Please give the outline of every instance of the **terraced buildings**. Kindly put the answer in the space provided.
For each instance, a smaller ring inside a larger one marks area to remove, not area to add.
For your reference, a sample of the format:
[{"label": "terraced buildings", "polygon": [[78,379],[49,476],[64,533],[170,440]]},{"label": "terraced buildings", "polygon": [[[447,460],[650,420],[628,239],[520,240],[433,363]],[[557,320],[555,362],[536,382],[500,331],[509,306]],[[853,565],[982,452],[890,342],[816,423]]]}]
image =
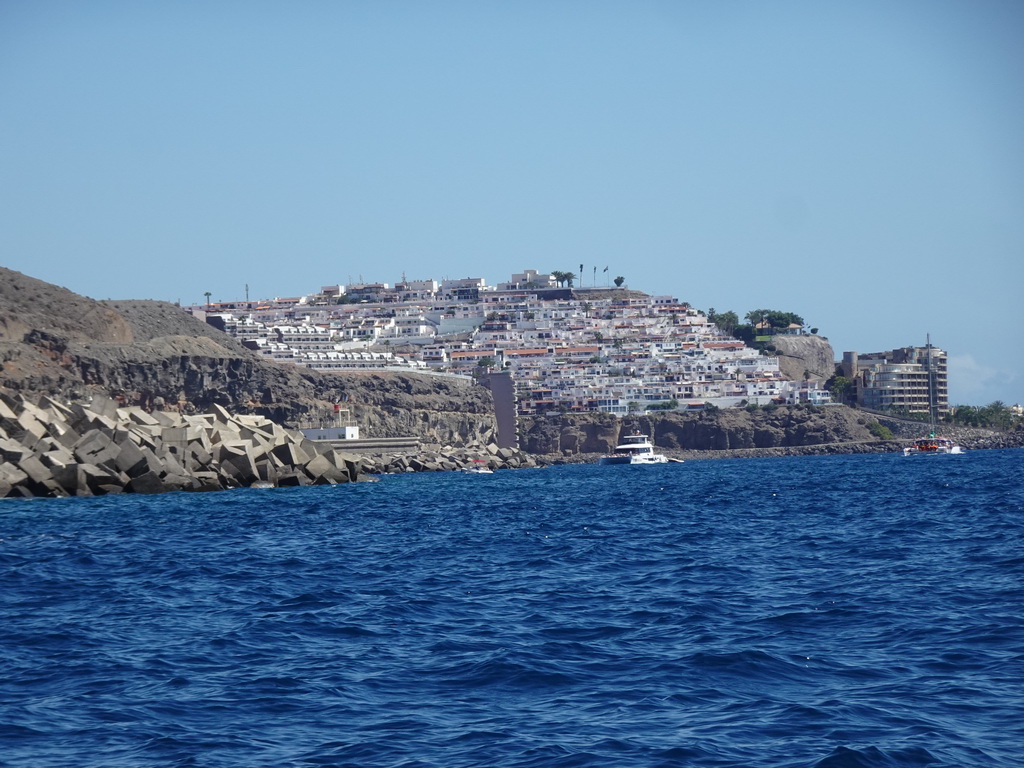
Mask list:
[{"label": "terraced buildings", "polygon": [[787,380],[780,371],[778,358],[765,355],[722,333],[703,313],[671,296],[654,296],[622,289],[573,289],[558,285],[553,276],[529,270],[493,287],[480,277],[446,281],[403,281],[393,286],[385,284],[325,286],[320,292],[297,298],[209,305],[190,308],[267,357],[320,370],[414,369],[444,375],[470,376],[485,371],[507,373],[514,380],[520,413],[599,411],[621,414],[656,409],[698,410],[710,405],[721,407],[779,402],[828,402],[828,395],[813,382]]}]

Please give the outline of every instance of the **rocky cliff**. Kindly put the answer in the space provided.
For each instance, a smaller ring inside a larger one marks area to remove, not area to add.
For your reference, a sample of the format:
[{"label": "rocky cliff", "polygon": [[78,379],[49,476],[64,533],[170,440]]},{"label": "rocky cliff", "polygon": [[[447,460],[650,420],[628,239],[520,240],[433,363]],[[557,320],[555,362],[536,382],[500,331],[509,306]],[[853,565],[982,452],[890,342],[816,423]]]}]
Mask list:
[{"label": "rocky cliff", "polygon": [[523,420],[520,425],[520,447],[527,452],[555,456],[566,456],[607,453],[627,434],[638,431],[652,436],[656,445],[665,452],[696,451],[716,451],[872,442],[877,440],[867,428],[874,418],[843,406],[817,407],[798,406],[750,410],[734,409],[693,414],[675,413],[618,419],[606,414],[576,414]]},{"label": "rocky cliff", "polygon": [[0,388],[9,392],[45,394],[64,402],[87,400],[93,393],[112,397],[125,406],[198,412],[219,404],[235,413],[265,416],[280,424],[293,424],[331,412],[333,404],[344,400],[367,437],[417,436],[425,443],[448,445],[490,442],[495,426],[490,391],[466,380],[417,374],[385,372],[340,374],[316,372],[268,361],[240,345],[234,339],[168,303],[149,301],[96,301],[10,270],[0,268]]},{"label": "rocky cliff", "polygon": [[[895,452],[920,435],[926,426],[919,423],[901,424],[844,406],[802,406],[718,410],[693,414],[670,412],[665,414],[616,418],[608,414],[568,414],[522,419],[520,423],[520,449],[544,457],[549,461],[581,462],[593,460],[596,456],[610,452],[627,435],[638,431],[651,436],[659,451],[676,458],[702,458],[722,456],[757,456],[838,453]],[[1002,433],[986,429],[944,427],[943,432],[968,450],[1024,447],[1024,430]],[[880,425],[889,427],[896,433],[894,439],[880,440],[872,430]]]},{"label": "rocky cliff", "polygon": [[788,379],[798,381],[803,380],[805,376],[822,383],[834,374],[835,366],[834,352],[827,339],[816,335],[794,335],[783,334],[773,337],[772,342],[777,351],[781,370]]}]

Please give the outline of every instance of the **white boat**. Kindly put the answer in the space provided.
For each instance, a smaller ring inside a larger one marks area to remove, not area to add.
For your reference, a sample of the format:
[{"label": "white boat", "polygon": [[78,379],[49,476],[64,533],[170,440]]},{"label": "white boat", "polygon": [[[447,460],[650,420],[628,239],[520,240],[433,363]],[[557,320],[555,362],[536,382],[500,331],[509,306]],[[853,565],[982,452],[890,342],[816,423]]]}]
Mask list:
[{"label": "white boat", "polygon": [[916,439],[910,446],[904,447],[903,452],[904,456],[921,455],[937,455],[958,454],[962,453],[961,447],[955,444],[953,440],[946,438],[936,437],[933,431],[930,436]]},{"label": "white boat", "polygon": [[472,466],[462,467],[459,471],[463,473],[480,474],[493,474],[493,470],[482,460],[474,460]]},{"label": "white boat", "polygon": [[613,453],[603,456],[599,460],[598,464],[659,464],[668,463],[668,458],[663,454],[655,453],[653,444],[647,436],[639,432],[625,437],[622,443],[616,446]]}]

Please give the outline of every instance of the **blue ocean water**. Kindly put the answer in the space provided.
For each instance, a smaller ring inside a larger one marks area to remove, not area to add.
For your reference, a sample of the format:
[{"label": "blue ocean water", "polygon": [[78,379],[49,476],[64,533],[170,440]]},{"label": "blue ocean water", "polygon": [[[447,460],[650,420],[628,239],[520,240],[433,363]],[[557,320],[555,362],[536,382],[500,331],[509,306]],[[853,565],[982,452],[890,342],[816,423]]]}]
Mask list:
[{"label": "blue ocean water", "polygon": [[384,477],[381,482],[334,487],[0,502],[0,765],[21,768],[143,766],[445,766],[777,766],[811,768],[934,766],[1020,767],[1024,757],[1024,450],[919,458],[879,455],[707,461],[648,467],[567,466],[479,475],[427,474]]}]

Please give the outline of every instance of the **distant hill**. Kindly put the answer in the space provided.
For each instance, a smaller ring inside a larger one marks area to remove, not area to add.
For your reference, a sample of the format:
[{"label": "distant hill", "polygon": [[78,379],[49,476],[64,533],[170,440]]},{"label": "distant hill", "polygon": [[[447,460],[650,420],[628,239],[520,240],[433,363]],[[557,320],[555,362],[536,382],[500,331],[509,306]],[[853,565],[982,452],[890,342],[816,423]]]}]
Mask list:
[{"label": "distant hill", "polygon": [[0,341],[24,341],[32,331],[43,331],[77,342],[89,342],[130,343],[133,339],[133,333],[127,321],[115,311],[94,300],[75,294],[67,289],[50,284],[15,271],[0,267]]}]

